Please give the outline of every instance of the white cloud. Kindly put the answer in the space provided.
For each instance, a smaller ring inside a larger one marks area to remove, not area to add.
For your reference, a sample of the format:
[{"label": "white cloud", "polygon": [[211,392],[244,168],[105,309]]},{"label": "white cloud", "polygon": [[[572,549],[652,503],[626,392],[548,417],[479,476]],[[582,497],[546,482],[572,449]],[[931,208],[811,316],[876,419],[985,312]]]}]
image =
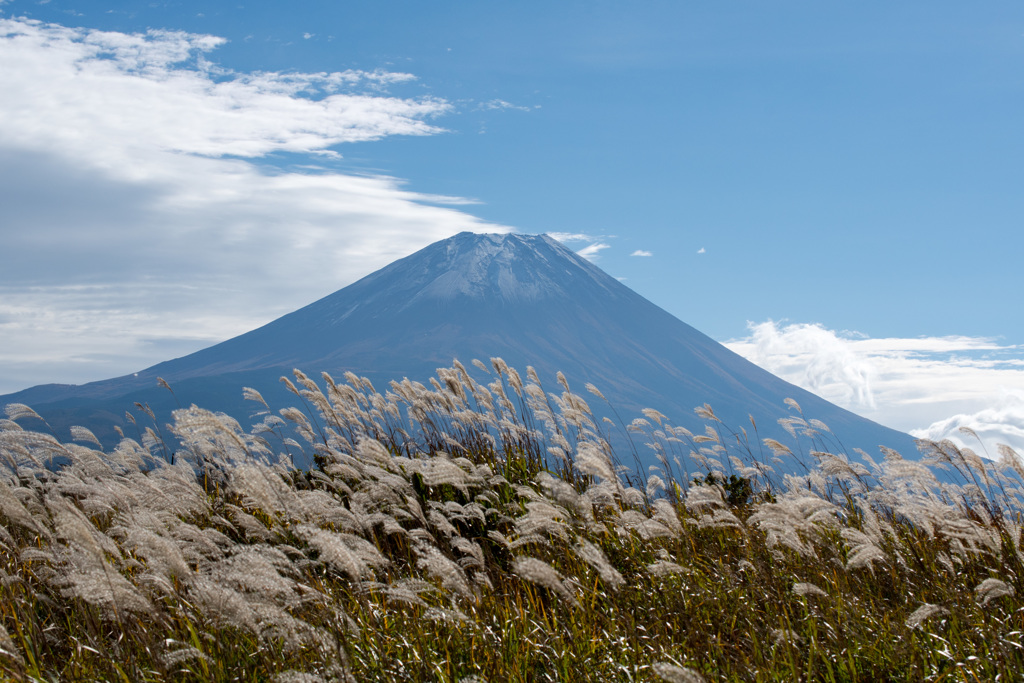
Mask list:
[{"label": "white cloud", "polygon": [[505,231],[452,207],[472,200],[414,193],[393,177],[344,175],[324,166],[275,168],[262,160],[273,153],[315,154],[329,163],[334,145],[404,134],[427,135],[442,130],[427,121],[451,109],[439,99],[404,99],[382,93],[382,88],[412,80],[411,74],[353,71],[330,73],[234,73],[211,64],[206,57],[223,39],[164,30],[135,35],[67,28],[19,19],[0,20],[0,206],[0,394],[44,382],[78,382],[126,373],[243,331],[322,296],[409,252],[460,231]]},{"label": "white cloud", "polygon": [[697,252],[697,254],[702,254],[706,253],[706,249],[703,247],[701,247]]},{"label": "white cloud", "polygon": [[547,235],[548,236],[555,240],[563,243],[578,242],[591,242],[596,240],[599,238],[583,233],[548,232]]},{"label": "white cloud", "polygon": [[589,260],[595,260],[599,256],[599,252],[610,247],[610,245],[599,242],[595,242],[577,251],[577,254]]},{"label": "white cloud", "polygon": [[960,336],[907,338],[869,338],[857,333],[837,333],[814,323],[782,325],[769,321],[750,325],[750,336],[725,343],[729,348],[784,379],[816,393],[833,402],[883,424],[921,436],[932,435],[976,447],[955,430],[962,425],[975,428],[990,453],[995,454],[998,441],[1024,451],[1024,400],[1020,399],[1024,381],[1024,349],[999,343],[992,339]]},{"label": "white cloud", "polygon": [[68,28],[21,19],[0,19],[0,88],[6,94],[0,113],[0,143],[86,156],[98,167],[109,168],[131,164],[138,152],[157,151],[219,156],[259,157],[274,152],[320,152],[344,142],[373,140],[396,134],[426,135],[440,131],[424,120],[450,111],[450,104],[438,99],[404,99],[341,90],[411,80],[410,74],[356,71],[309,73],[259,72],[245,75],[216,67],[204,56],[227,41],[219,37],[155,29],[141,35]]},{"label": "white cloud", "polygon": [[[992,457],[998,457],[998,449],[992,446],[1002,443],[1014,448],[1019,454],[1024,455],[1024,391],[1007,391],[992,406],[970,414],[959,414],[937,421],[925,428],[911,431],[912,436],[934,440],[949,439]],[[972,431],[977,435],[977,439],[966,430]]]},{"label": "white cloud", "polygon": [[512,110],[528,112],[532,109],[526,106],[518,105],[499,99],[492,99],[492,100],[482,103],[478,107],[478,109],[485,110]]},{"label": "white cloud", "polygon": [[653,256],[652,252],[645,250],[640,250],[638,249],[631,254],[631,256],[648,257]]}]

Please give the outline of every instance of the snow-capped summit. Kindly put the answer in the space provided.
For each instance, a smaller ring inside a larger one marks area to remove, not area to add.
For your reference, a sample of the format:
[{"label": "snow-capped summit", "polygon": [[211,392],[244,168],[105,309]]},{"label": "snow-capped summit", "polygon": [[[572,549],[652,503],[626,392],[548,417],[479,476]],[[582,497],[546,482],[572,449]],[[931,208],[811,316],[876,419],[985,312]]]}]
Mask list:
[{"label": "snow-capped summit", "polygon": [[[348,301],[358,292],[357,306],[369,315],[380,317],[423,306],[447,308],[481,302],[491,305],[527,304],[575,296],[585,290],[580,281],[586,281],[607,296],[614,296],[618,290],[607,285],[615,280],[547,235],[495,234],[479,234],[464,232],[397,261],[314,305],[337,306],[342,299]],[[339,321],[354,313],[356,309],[348,309],[332,320]]]},{"label": "snow-capped summit", "polygon": [[[102,433],[102,420],[113,423],[136,401],[172,408],[172,398],[155,384],[160,376],[173,385],[177,401],[225,411],[244,421],[249,409],[241,399],[241,387],[254,386],[273,402],[278,378],[297,367],[314,377],[324,370],[338,377],[347,370],[369,378],[379,386],[404,377],[424,381],[457,358],[469,367],[471,360],[499,357],[520,370],[531,364],[551,384],[560,370],[579,391],[588,382],[595,384],[623,416],[638,414],[642,408],[656,408],[678,424],[703,430],[692,409],[707,402],[733,428],[749,427],[752,415],[762,436],[777,435],[777,419],[792,415],[784,399],[795,398],[807,416],[824,421],[850,447],[858,446],[875,454],[880,444],[914,455],[912,438],[854,415],[768,373],[658,307],[548,236],[461,233],[407,256],[326,297],[255,330],[184,357],[168,361],[133,375],[77,387],[39,387],[1,398],[0,403],[26,402],[58,424],[87,424]],[[288,396],[278,395],[280,408],[290,404]]]}]

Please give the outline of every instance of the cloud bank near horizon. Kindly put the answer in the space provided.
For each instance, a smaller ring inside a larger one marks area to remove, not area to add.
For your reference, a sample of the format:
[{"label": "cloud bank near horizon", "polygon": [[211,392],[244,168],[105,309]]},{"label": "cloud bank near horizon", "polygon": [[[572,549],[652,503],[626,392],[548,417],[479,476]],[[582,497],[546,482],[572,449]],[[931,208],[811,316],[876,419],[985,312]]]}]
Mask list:
[{"label": "cloud bank near horizon", "polygon": [[[882,424],[908,432],[917,437],[938,440],[948,438],[958,444],[997,457],[999,443],[1007,444],[1024,456],[1024,349],[987,338],[955,336],[913,338],[871,338],[860,334],[836,332],[818,324],[784,324],[771,321],[749,324],[749,336],[724,342],[730,349],[782,378],[815,393],[832,402]],[[960,428],[972,429],[980,438],[981,444]]]},{"label": "cloud bank near horizon", "polygon": [[[334,169],[338,145],[399,135],[432,135],[444,132],[433,120],[452,111],[450,103],[435,97],[394,97],[387,89],[416,81],[412,74],[372,71],[317,73],[237,72],[217,66],[209,57],[225,39],[176,31],[131,34],[72,28],[23,19],[0,18],[0,219],[0,388],[0,394],[48,381],[79,382],[121,374],[126,363],[141,367],[237,334],[329,293],[416,249],[464,230],[495,232],[508,230],[458,210],[470,200],[412,192],[394,177],[349,175]],[[288,155],[302,155],[304,167],[282,165]]]}]

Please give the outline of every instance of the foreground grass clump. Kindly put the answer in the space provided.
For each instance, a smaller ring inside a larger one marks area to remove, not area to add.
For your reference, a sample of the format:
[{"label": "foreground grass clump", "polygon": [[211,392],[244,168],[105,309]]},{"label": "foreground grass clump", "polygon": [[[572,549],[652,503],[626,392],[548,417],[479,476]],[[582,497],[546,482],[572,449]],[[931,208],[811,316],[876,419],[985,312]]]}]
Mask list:
[{"label": "foreground grass clump", "polygon": [[[0,668],[11,680],[234,681],[747,681],[1012,680],[1024,672],[1020,460],[1007,448],[998,464],[947,443],[923,443],[924,460],[914,463],[888,450],[880,462],[843,452],[825,426],[798,413],[782,422],[794,441],[754,443],[720,423],[708,406],[697,409],[708,429],[695,435],[651,409],[628,426],[597,419],[560,376],[560,392],[546,393],[532,369],[526,381],[499,359],[492,359],[489,384],[476,383],[462,365],[440,371],[429,387],[404,380],[383,394],[352,374],[340,385],[325,375],[322,388],[298,371],[289,384],[303,408],[272,413],[255,390],[245,389],[264,413],[249,434],[230,418],[193,407],[174,413],[174,449],[152,427],[105,453],[88,430],[75,427],[71,444],[58,442],[27,406],[10,405],[0,427]],[[662,467],[641,475],[622,467],[608,441],[652,448]],[[301,452],[316,462],[308,472],[290,466]]]}]

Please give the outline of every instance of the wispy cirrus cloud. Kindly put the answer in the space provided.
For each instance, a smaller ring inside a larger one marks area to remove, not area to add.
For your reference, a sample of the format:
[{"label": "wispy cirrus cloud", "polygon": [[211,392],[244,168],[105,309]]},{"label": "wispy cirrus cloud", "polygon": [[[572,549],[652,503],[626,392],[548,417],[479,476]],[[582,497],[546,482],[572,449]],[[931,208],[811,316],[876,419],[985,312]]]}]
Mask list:
[{"label": "wispy cirrus cloud", "polygon": [[547,235],[553,239],[563,243],[582,242],[593,242],[598,240],[599,238],[590,234],[582,233],[548,232]]},{"label": "wispy cirrus cloud", "polygon": [[630,256],[645,257],[649,257],[654,256],[652,252],[646,250],[642,250],[638,249],[633,252]]},{"label": "wispy cirrus cloud", "polygon": [[589,260],[595,260],[601,251],[610,248],[610,245],[602,242],[595,242],[577,251],[576,253]]},{"label": "wispy cirrus cloud", "polygon": [[477,107],[478,109],[487,111],[504,110],[513,110],[527,112],[531,111],[535,108],[539,108],[539,104],[532,108],[527,106],[517,105],[501,99],[494,99],[481,103]]},{"label": "wispy cirrus cloud", "polygon": [[816,324],[781,324],[769,321],[750,325],[750,336],[725,342],[732,350],[779,376],[866,417],[920,437],[938,439],[949,438],[962,445],[980,448],[958,430],[961,426],[974,429],[983,440],[985,450],[994,455],[1000,442],[1024,452],[1024,349],[987,338],[959,336],[911,338],[872,338],[854,333],[833,331]]},{"label": "wispy cirrus cloud", "polygon": [[[394,177],[346,175],[331,168],[337,145],[398,135],[433,135],[444,131],[434,121],[452,109],[444,99],[393,96],[386,89],[414,81],[412,74],[354,70],[326,73],[239,73],[218,66],[209,59],[224,39],[170,30],[131,34],[73,28],[27,20],[0,18],[0,233],[0,393],[47,381],[76,382],[119,374],[166,359],[168,349],[189,350],[238,333],[324,295],[413,250],[458,232],[507,230],[454,208],[472,200],[415,193]],[[304,166],[274,166],[278,154],[308,155]]]},{"label": "wispy cirrus cloud", "polygon": [[576,253],[589,260],[598,260],[601,251],[610,248],[610,245],[601,240],[607,239],[606,236],[593,235],[584,233],[548,232],[548,236],[560,242],[567,244],[579,242],[590,242],[587,246],[577,250]]}]

